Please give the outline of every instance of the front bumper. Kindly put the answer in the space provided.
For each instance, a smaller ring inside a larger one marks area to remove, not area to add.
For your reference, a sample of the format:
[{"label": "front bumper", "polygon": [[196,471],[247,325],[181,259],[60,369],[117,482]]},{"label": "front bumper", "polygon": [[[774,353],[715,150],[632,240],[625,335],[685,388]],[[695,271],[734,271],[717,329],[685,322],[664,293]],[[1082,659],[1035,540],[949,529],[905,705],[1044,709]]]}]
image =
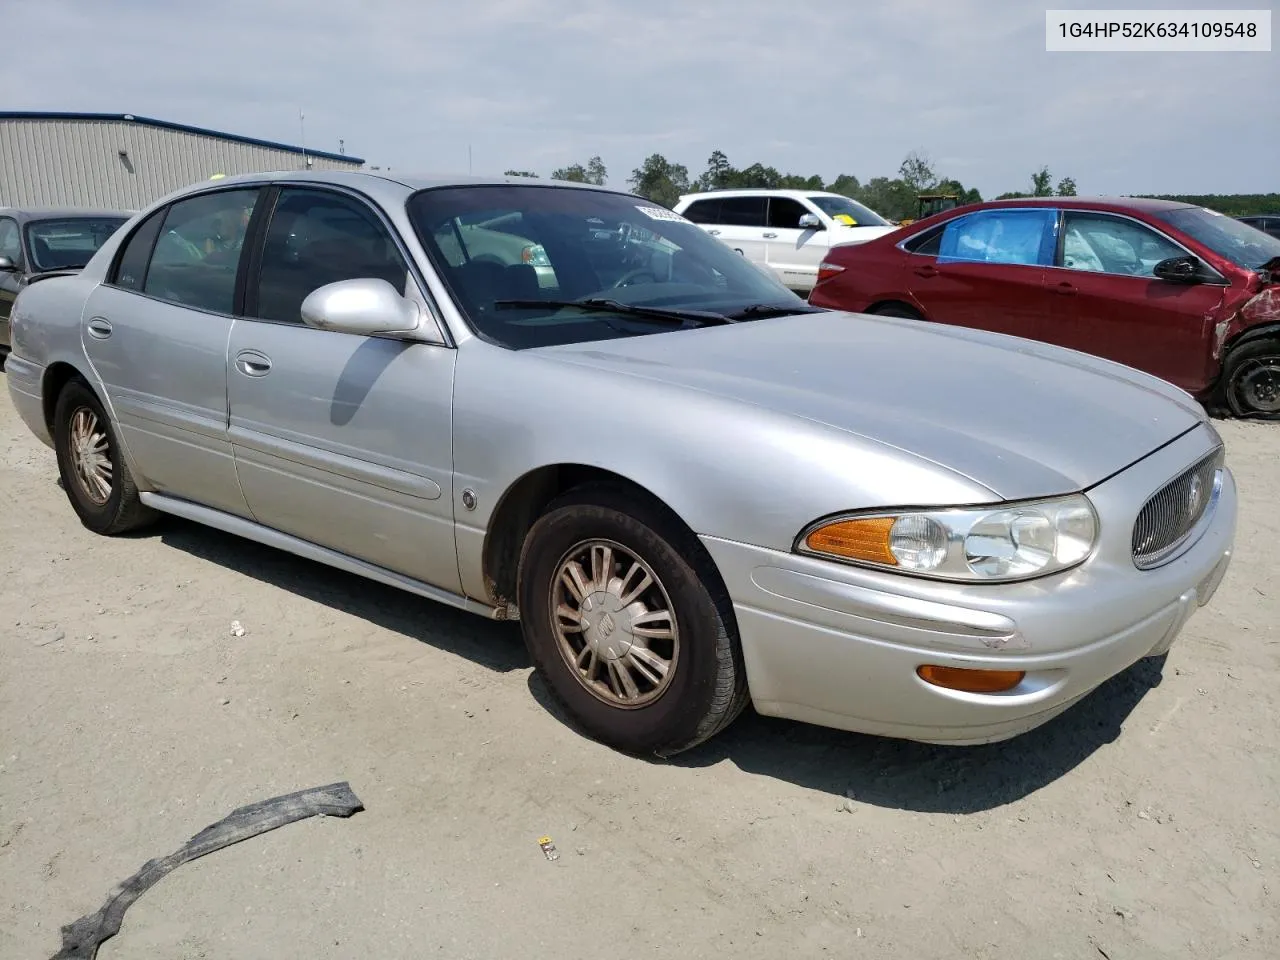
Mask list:
[{"label": "front bumper", "polygon": [[[1102,521],[1098,547],[1087,563],[1066,573],[1018,584],[948,584],[858,568],[709,537],[701,538],[721,571],[734,604],[753,702],[758,712],[842,729],[936,743],[973,744],[1007,739],[1044,723],[1141,658],[1166,653],[1194,611],[1211,599],[1229,565],[1236,529],[1237,495],[1232,474],[1224,469],[1221,490],[1198,539],[1173,561],[1143,572],[1133,565],[1130,544],[1134,518],[1148,497],[1218,443],[1212,429],[1200,427],[1088,492]],[[922,664],[1026,671],[1024,681],[1006,694],[972,694],[936,687],[919,678],[915,669]]]}]

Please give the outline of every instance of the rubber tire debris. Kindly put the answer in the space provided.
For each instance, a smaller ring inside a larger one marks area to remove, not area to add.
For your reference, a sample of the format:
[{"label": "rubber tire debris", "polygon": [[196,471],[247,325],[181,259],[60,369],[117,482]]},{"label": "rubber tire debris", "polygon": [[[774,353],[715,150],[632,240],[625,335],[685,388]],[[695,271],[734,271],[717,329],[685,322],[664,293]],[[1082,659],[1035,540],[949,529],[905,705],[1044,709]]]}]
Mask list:
[{"label": "rubber tire debris", "polygon": [[189,861],[288,824],[314,816],[349,817],[365,808],[345,781],[276,797],[238,808],[222,820],[202,830],[175,852],[163,858],[150,860],[136,873],[115,888],[102,908],[62,928],[62,948],[50,960],[94,960],[101,944],[119,932],[125,912],[144,892],[177,867]]}]

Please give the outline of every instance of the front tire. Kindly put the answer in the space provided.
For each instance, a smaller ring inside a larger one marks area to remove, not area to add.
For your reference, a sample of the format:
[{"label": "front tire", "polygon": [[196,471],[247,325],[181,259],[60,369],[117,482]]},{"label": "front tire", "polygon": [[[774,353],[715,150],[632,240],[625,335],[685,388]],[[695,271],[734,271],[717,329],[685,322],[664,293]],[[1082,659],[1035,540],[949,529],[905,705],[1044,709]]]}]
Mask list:
[{"label": "front tire", "polygon": [[1280,420],[1280,340],[1266,339],[1241,344],[1229,353],[1224,367],[1223,390],[1228,407],[1236,417],[1272,420]]},{"label": "front tire", "polygon": [[525,641],[535,665],[554,698],[588,735],[626,753],[666,757],[691,748],[720,732],[738,716],[748,701],[745,672],[731,604],[717,571],[695,536],[665,510],[616,485],[592,484],[569,492],[551,503],[526,537],[520,564],[519,607]]},{"label": "front tire", "polygon": [[74,379],[65,385],[56,402],[53,427],[56,455],[63,487],[70,503],[85,527],[100,535],[114,535],[144,526],[155,518],[155,513],[141,503],[138,490],[121,452],[115,428],[96,394],[83,380]]}]

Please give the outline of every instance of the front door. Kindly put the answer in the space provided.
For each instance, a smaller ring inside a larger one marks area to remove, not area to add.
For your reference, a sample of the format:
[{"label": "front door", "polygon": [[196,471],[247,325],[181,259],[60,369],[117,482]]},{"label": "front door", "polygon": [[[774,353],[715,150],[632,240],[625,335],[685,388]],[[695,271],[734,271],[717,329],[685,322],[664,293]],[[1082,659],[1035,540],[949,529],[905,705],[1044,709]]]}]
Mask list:
[{"label": "front door", "polygon": [[230,433],[242,488],[256,519],[262,524],[447,590],[460,591],[452,512],[452,396],[455,351],[448,346],[324,331],[303,325],[299,309],[304,298],[320,286],[347,279],[380,277],[411,298],[418,293],[391,228],[360,198],[336,191],[307,187],[283,188],[267,228],[258,276],[249,280],[245,315],[232,330],[229,347]]},{"label": "front door", "polygon": [[767,229],[764,234],[767,244],[767,263],[784,284],[793,289],[810,291],[816,283],[818,266],[830,248],[830,231],[823,228],[800,228],[799,221],[804,214],[817,214],[792,197],[774,197],[768,199]]},{"label": "front door", "polygon": [[1048,283],[1055,306],[1045,340],[1129,365],[1167,380],[1192,393],[1199,393],[1211,384],[1215,370],[1211,356],[1212,325],[1227,288],[1213,283],[1187,284],[1157,279],[1151,269],[1163,259],[1187,255],[1187,251],[1150,227],[1129,218],[1103,213],[1069,210],[1064,215],[1063,237],[1057,264]]},{"label": "front door", "polygon": [[915,256],[908,258],[906,283],[929,320],[1035,339],[1042,335],[1051,304],[1045,287],[1047,268],[1052,261],[1056,238],[1057,213],[1051,209],[1010,208],[981,211],[954,219],[942,230],[937,257]]},{"label": "front door", "polygon": [[82,341],[94,372],[104,386],[125,445],[138,472],[160,492],[245,517],[248,511],[240,491],[227,430],[227,342],[235,321],[237,286],[247,225],[260,196],[260,190],[239,188],[200,194],[163,208],[144,220],[125,241],[118,262],[90,296],[82,316]]}]

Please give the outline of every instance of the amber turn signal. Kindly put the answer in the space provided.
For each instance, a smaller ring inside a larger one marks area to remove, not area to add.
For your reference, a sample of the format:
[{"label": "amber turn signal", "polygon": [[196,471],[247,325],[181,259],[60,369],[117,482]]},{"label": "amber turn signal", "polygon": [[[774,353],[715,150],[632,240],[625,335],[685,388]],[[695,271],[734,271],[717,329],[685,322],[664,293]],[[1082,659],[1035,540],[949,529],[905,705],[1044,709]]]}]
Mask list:
[{"label": "amber turn signal", "polygon": [[896,566],[898,561],[890,549],[890,534],[895,522],[893,517],[844,520],[826,525],[810,533],[805,540],[806,547],[815,552],[885,565]]},{"label": "amber turn signal", "polygon": [[917,674],[928,683],[945,688],[974,693],[997,693],[1007,691],[1017,686],[1025,676],[1025,671],[1001,670],[988,670],[948,667],[933,665],[922,665],[917,668]]}]

